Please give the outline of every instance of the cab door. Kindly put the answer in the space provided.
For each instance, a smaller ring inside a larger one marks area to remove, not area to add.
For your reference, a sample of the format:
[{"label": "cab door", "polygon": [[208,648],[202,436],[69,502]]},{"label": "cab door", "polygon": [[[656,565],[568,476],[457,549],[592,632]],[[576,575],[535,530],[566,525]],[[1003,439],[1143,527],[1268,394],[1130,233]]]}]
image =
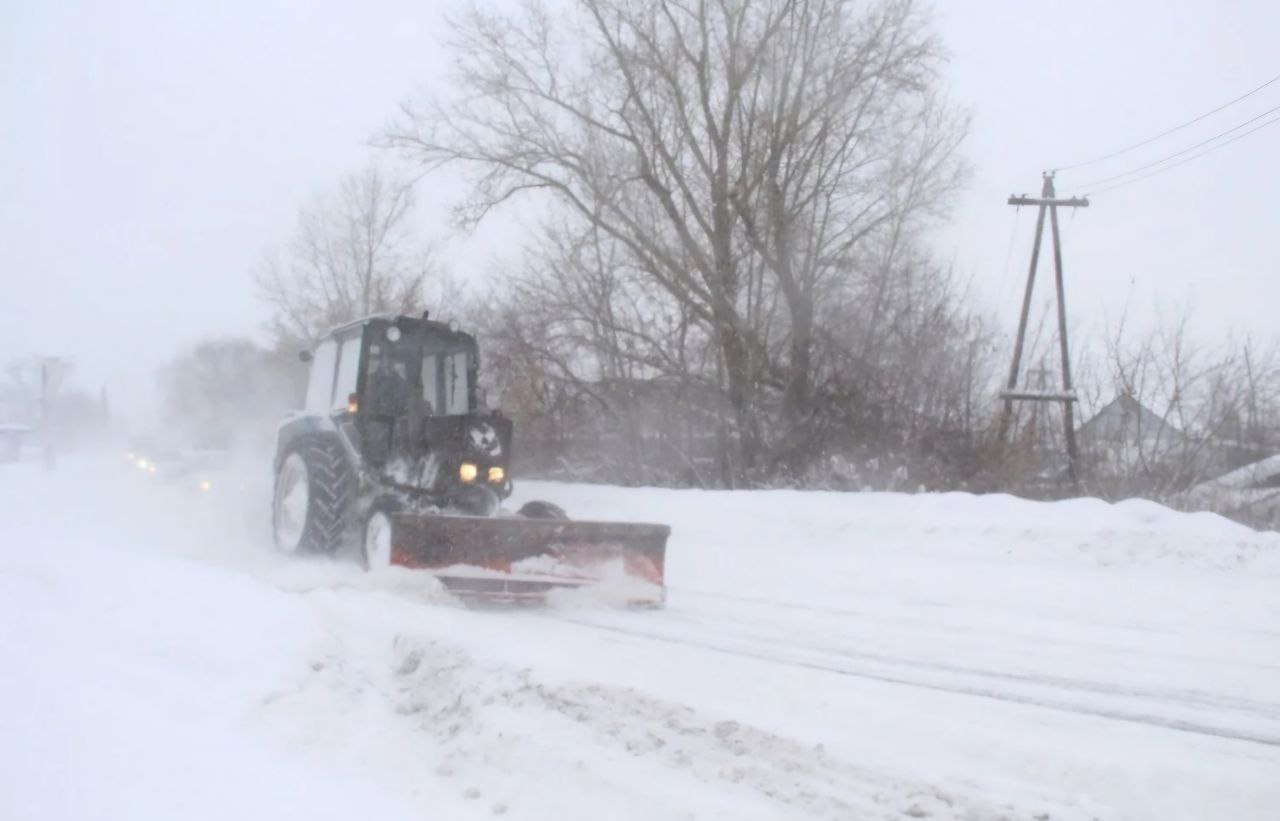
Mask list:
[{"label": "cab door", "polygon": [[356,329],[336,338],[336,357],[334,382],[327,411],[352,447],[359,453],[363,452],[362,439],[356,422],[361,402],[360,392],[363,367],[363,329]]},{"label": "cab door", "polygon": [[332,339],[327,339],[318,345],[312,357],[304,409],[307,414],[317,416],[327,416],[330,411],[338,354],[338,343]]}]

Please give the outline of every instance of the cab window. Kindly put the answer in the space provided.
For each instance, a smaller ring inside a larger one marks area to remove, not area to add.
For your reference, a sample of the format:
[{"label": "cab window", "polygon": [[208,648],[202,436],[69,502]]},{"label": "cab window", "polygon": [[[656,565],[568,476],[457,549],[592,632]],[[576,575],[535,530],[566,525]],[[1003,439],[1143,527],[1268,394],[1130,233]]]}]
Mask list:
[{"label": "cab window", "polygon": [[421,374],[421,383],[427,414],[435,414],[441,412],[438,383],[439,367],[439,357],[434,354],[423,356]]},{"label": "cab window", "polygon": [[339,352],[337,367],[337,375],[334,389],[331,400],[330,410],[334,412],[346,411],[350,394],[357,392],[357,382],[359,371],[359,363],[361,344],[361,337],[357,335],[342,342]]},{"label": "cab window", "polygon": [[444,357],[444,367],[445,413],[452,415],[459,415],[468,413],[468,381],[467,354],[464,350],[456,353],[449,354]]},{"label": "cab window", "polygon": [[326,340],[317,347],[312,358],[310,375],[304,408],[308,413],[323,414],[329,412],[337,353],[337,343],[332,340]]},{"label": "cab window", "polygon": [[412,349],[379,342],[369,347],[365,392],[362,398],[362,409],[375,416],[398,417],[408,412],[409,406],[411,372],[407,369],[406,356],[412,355]]}]

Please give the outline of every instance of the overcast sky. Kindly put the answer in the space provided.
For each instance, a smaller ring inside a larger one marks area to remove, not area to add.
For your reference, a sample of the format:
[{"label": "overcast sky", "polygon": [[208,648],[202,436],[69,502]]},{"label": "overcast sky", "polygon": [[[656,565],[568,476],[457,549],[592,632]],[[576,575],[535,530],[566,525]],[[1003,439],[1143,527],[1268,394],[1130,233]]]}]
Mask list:
[{"label": "overcast sky", "polygon": [[[429,87],[447,68],[438,43],[443,5],[422,0],[366,0],[358,4],[287,0],[184,2],[6,0],[0,14],[0,360],[36,352],[73,358],[81,385],[94,390],[106,383],[118,407],[150,394],[152,372],[181,346],[210,335],[261,334],[267,315],[255,295],[250,272],[265,247],[288,238],[299,203],[368,160],[366,142],[414,89]],[[974,113],[965,153],[975,170],[969,190],[956,202],[952,223],[936,237],[938,253],[974,282],[979,297],[1008,325],[1016,318],[1035,214],[1005,205],[1009,193],[1038,191],[1040,171],[1108,153],[1202,113],[1280,74],[1280,5],[1270,0],[1059,0],[971,2],[937,3],[936,27],[952,55],[947,84],[953,99]],[[1192,304],[1201,338],[1212,341],[1233,332],[1272,336],[1279,290],[1273,240],[1280,223],[1272,196],[1280,167],[1280,124],[1153,179],[1095,197],[1092,208],[1064,217],[1069,307],[1080,345],[1129,306],[1135,322],[1151,323],[1157,301],[1174,313]],[[1103,165],[1059,175],[1060,194],[1084,193],[1076,186],[1160,158],[1280,104],[1280,82],[1249,100],[1178,134]],[[513,250],[500,223],[474,237],[453,239],[450,258],[460,276],[477,276]],[[442,236],[450,184],[422,186],[424,232]]]}]

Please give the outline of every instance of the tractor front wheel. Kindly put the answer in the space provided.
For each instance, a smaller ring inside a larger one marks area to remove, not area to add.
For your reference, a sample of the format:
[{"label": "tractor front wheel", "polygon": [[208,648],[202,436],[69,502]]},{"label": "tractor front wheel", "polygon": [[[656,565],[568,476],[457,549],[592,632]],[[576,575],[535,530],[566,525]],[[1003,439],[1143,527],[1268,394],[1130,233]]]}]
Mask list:
[{"label": "tractor front wheel", "polygon": [[392,533],[391,516],[397,508],[389,502],[375,506],[365,519],[362,537],[362,557],[366,569],[372,571],[381,570],[391,566],[392,543],[391,538]]}]

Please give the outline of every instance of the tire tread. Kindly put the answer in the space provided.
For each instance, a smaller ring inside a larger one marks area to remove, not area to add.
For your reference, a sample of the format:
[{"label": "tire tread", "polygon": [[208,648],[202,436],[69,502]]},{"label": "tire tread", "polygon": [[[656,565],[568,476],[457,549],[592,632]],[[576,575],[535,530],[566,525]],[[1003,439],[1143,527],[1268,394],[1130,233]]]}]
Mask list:
[{"label": "tire tread", "polygon": [[309,507],[302,545],[309,553],[334,554],[343,544],[350,531],[352,503],[355,492],[355,479],[339,443],[320,439],[311,439],[299,449],[308,471],[309,483]]}]

